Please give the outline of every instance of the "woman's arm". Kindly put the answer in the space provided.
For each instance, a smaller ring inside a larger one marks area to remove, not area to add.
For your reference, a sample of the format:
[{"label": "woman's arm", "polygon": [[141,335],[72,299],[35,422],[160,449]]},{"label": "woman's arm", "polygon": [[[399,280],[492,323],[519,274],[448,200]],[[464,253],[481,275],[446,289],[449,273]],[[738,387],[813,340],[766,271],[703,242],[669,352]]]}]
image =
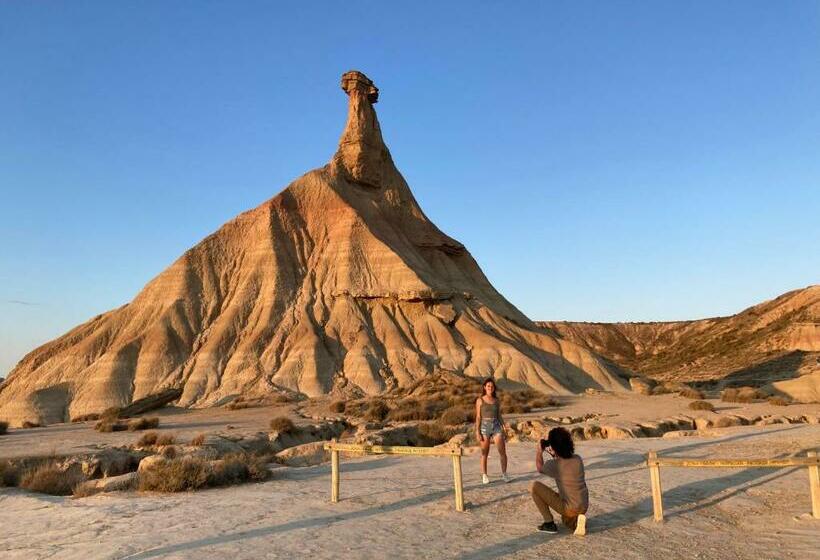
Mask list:
[{"label": "woman's arm", "polygon": [[535,461],[536,471],[540,473],[543,467],[544,462],[543,459],[543,451],[541,448],[540,441],[536,443],[536,454]]}]

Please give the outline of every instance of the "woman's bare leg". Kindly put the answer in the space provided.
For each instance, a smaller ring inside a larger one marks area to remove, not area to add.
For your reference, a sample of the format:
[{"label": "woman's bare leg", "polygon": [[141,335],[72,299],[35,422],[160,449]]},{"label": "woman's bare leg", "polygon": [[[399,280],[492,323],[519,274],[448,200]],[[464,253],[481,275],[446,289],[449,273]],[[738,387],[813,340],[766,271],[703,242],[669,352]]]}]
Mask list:
[{"label": "woman's bare leg", "polygon": [[490,437],[482,437],[480,445],[481,445],[481,466],[482,474],[487,474],[487,463],[491,441]]},{"label": "woman's bare leg", "polygon": [[503,433],[495,435],[495,443],[499,453],[502,473],[506,473],[507,469],[507,462],[506,445]]}]

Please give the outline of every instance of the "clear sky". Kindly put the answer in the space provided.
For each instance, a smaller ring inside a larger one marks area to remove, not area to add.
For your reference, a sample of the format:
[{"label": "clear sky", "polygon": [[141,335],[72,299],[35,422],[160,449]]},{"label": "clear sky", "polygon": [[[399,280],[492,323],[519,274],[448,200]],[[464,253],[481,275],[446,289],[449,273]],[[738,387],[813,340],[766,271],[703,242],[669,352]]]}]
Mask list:
[{"label": "clear sky", "polygon": [[140,288],[184,251],[239,212],[259,205],[307,170],[324,165],[334,151],[345,120],[346,99],[338,84],[341,73],[353,68],[366,72],[382,90],[378,110],[386,142],[424,210],[439,227],[467,245],[495,286],[531,318],[610,321],[669,320],[729,314],[820,278],[820,1],[466,2],[290,2],[34,2],[6,0],[0,4],[0,377],[29,350],[97,314],[130,301]]}]

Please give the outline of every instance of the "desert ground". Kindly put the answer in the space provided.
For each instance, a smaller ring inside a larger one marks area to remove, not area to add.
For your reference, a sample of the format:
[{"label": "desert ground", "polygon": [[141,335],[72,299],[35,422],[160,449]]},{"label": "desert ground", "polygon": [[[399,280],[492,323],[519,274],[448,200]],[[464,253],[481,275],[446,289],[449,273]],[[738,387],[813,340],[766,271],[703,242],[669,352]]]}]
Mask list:
[{"label": "desert ground", "polygon": [[[268,482],[171,495],[131,492],[78,498],[38,495],[14,488],[0,489],[0,522],[5,532],[0,547],[3,559],[176,558],[421,558],[698,558],[820,558],[820,522],[812,519],[807,469],[661,469],[666,520],[663,524],[653,522],[648,472],[642,462],[650,449],[667,456],[760,458],[799,455],[820,445],[820,424],[777,424],[705,430],[689,437],[578,441],[577,449],[586,461],[591,500],[588,536],[548,535],[534,531],[540,519],[528,496],[528,484],[537,477],[533,470],[534,442],[514,442],[509,445],[511,484],[498,481],[499,467],[494,451],[489,464],[493,484],[482,486],[474,447],[464,459],[466,513],[454,511],[451,464],[447,458],[386,456],[342,459],[341,502],[329,503],[330,476],[328,464],[299,468],[277,466]],[[82,452],[102,446],[132,443],[135,433],[99,434],[83,423],[12,431],[0,441],[0,456]],[[672,395],[601,394],[564,398],[555,415],[581,415],[593,411],[615,424],[657,419],[686,411],[688,400]],[[294,405],[238,410],[163,410],[161,431],[172,430],[180,440],[198,433],[253,433],[264,430],[272,415],[294,411]],[[818,405],[771,406],[765,403],[739,404],[714,401],[719,412],[752,415],[817,413]]]}]

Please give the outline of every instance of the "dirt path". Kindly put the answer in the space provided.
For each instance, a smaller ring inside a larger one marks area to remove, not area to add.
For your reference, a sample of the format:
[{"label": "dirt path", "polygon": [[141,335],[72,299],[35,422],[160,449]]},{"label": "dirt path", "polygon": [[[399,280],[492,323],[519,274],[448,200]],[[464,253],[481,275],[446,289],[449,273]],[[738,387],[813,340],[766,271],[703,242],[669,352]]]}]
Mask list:
[{"label": "dirt path", "polygon": [[[10,559],[169,558],[221,559],[270,558],[352,559],[365,558],[539,558],[730,559],[819,558],[820,521],[811,519],[806,469],[663,469],[662,474],[667,522],[658,525],[652,522],[648,475],[641,463],[648,450],[679,456],[765,457],[802,452],[820,444],[820,425],[781,425],[725,429],[719,438],[600,440],[579,443],[578,451],[586,460],[591,499],[589,534],[581,539],[563,532],[553,536],[535,532],[539,518],[526,491],[532,479],[532,445],[510,445],[512,484],[480,485],[476,455],[465,457],[465,490],[468,512],[454,512],[450,465],[447,459],[397,456],[342,460],[342,502],[330,505],[328,466],[278,470],[275,479],[267,483],[178,495],[109,495],[78,499],[37,496],[14,489],[0,490],[1,557]],[[498,474],[497,460],[492,456],[491,474]]]}]

